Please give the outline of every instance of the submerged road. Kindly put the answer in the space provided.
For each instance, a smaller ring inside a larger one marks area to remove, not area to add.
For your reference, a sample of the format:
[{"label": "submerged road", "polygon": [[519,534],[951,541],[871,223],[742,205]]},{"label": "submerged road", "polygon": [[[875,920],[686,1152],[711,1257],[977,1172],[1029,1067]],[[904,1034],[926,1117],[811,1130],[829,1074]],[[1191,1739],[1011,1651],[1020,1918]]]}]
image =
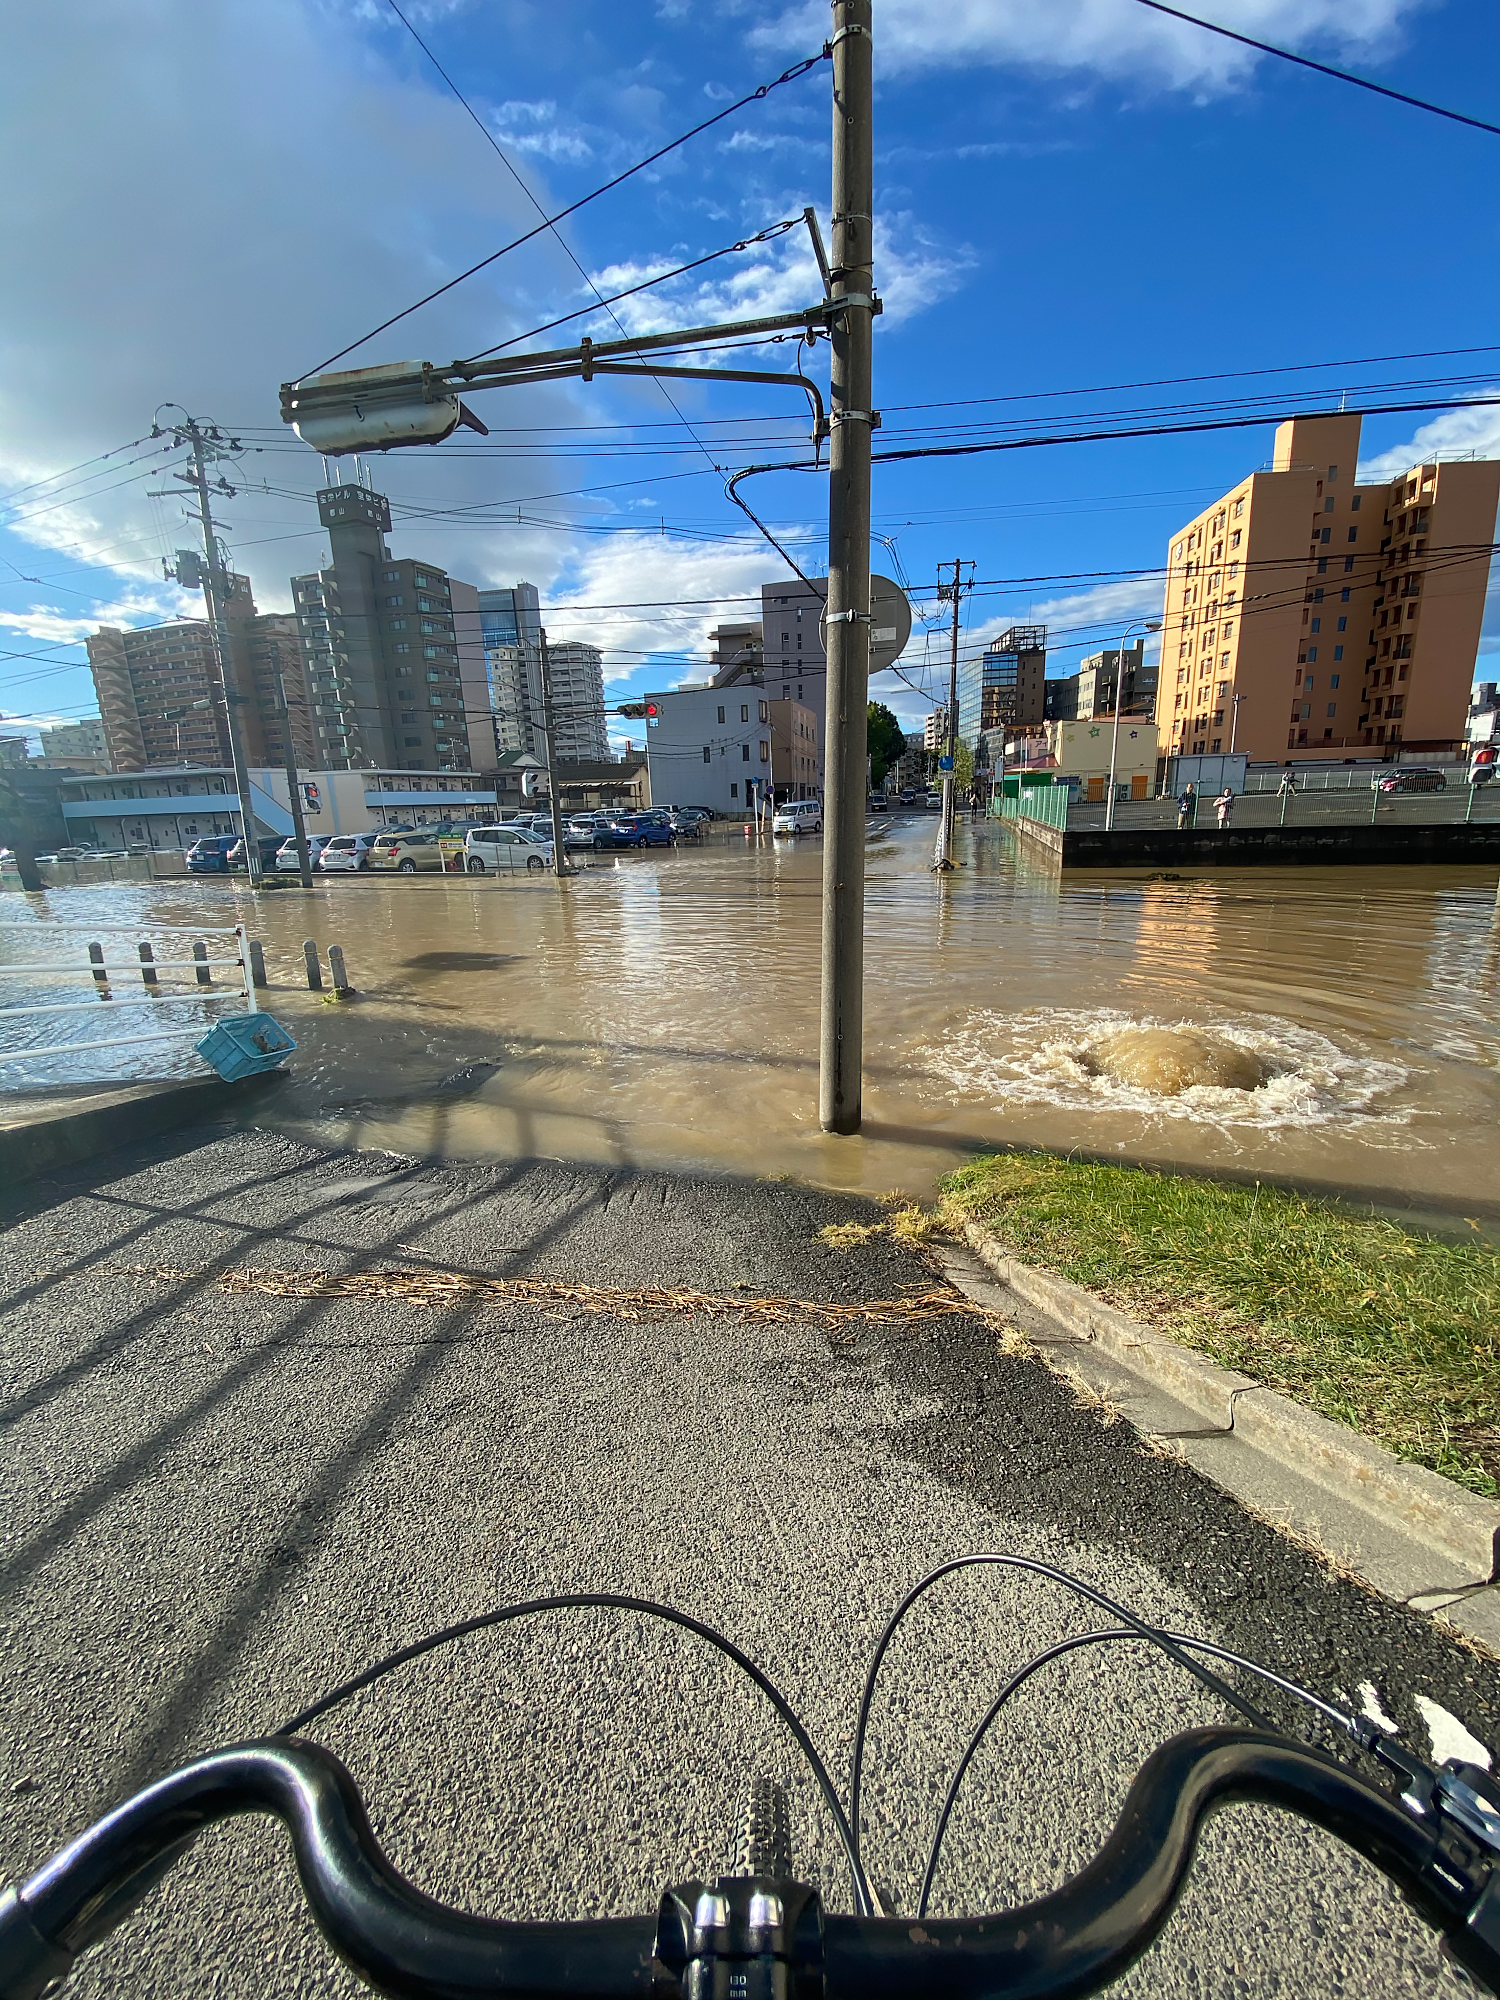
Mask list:
[{"label": "submerged road", "polygon": [[[872,1208],[790,1182],[716,1182],[535,1163],[481,1167],[332,1153],[267,1133],[201,1133],[114,1156],[7,1203],[1,1252],[5,1533],[0,1555],[0,1876],[24,1873],[128,1786],[210,1744],[264,1731],[376,1655],[513,1597],[589,1589],[647,1593],[719,1625],[789,1690],[842,1783],[863,1666],[885,1617],[911,1582],[953,1554],[1010,1549],[1068,1566],[1153,1620],[1211,1633],[1347,1698],[1363,1683],[1425,1749],[1415,1696],[1438,1702],[1487,1743],[1500,1739],[1500,1676],[1431,1625],[1338,1579],[1176,1462],[1159,1457],[976,1319],[864,1332],[843,1347],[810,1318],[759,1326],[725,1314],[635,1319],[574,1304],[482,1307],[222,1292],[218,1275],[238,1269],[445,1270],[810,1299],[889,1298],[932,1279],[917,1256],[883,1239],[840,1251],[816,1232]],[[758,1696],[696,1641],[633,1616],[590,1611],[479,1635],[398,1673],[315,1731],[352,1765],[391,1858],[429,1892],[490,1914],[580,1915],[653,1909],[662,1885],[725,1866],[741,1777],[768,1769],[791,1784],[797,1857],[842,1908],[848,1891],[806,1775]],[[1307,1828],[1258,1808],[1213,1823],[1186,1898],[1160,1944],[1115,1990],[1138,1996],[1458,1994],[1433,1941],[1374,1872]],[[1053,1886],[1095,1850],[1144,1754],[1167,1733],[1220,1712],[1142,1648],[1087,1652],[1036,1677],[971,1772],[937,1879],[938,1912],[989,1908]],[[936,1590],[896,1643],[877,1707],[865,1832],[874,1879],[911,1912],[931,1827],[953,1760],[1008,1668],[1091,1616],[1050,1585],[986,1572]],[[329,1957],[302,1909],[283,1839],[241,1822],[213,1832],[73,1980],[78,1995],[216,1994],[268,2000],[363,1990]]]}]

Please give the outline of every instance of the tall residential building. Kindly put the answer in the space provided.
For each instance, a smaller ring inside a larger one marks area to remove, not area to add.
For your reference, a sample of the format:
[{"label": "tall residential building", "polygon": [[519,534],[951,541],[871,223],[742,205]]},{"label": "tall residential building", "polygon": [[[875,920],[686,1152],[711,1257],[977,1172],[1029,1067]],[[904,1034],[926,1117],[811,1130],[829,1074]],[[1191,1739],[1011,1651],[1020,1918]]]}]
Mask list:
[{"label": "tall residential building", "polygon": [[976,749],[981,732],[998,729],[1039,726],[1043,722],[1046,645],[1045,626],[1013,626],[983,650],[980,656],[960,660],[958,736],[971,749]]},{"label": "tall residential building", "polygon": [[936,755],[945,751],[948,731],[948,713],[946,704],[926,715],[924,722],[922,746],[926,753]]},{"label": "tall residential building", "polygon": [[478,590],[430,563],[392,556],[383,538],[391,526],[388,500],[360,483],[323,488],[317,495],[320,519],[330,538],[330,567],[292,581],[318,748],[317,768],[388,768],[433,771],[493,769],[495,759]]},{"label": "tall residential building", "polygon": [[509,589],[484,589],[479,592],[480,624],[496,747],[501,755],[512,751],[541,758],[545,750],[541,677],[541,625],[538,592],[529,582],[519,582]]},{"label": "tall residential building", "polygon": [[[207,620],[183,620],[136,630],[103,627],[86,641],[109,762],[117,773],[174,764],[217,765],[231,761],[225,706],[212,634]],[[246,761],[257,765],[283,762],[286,746],[281,698],[284,683],[294,751],[305,766],[315,763],[308,694],[296,619],[285,614],[257,614],[248,577],[231,575],[223,609],[231,678]]]},{"label": "tall residential building", "polygon": [[1383,759],[1395,748],[1418,753],[1449,752],[1461,745],[1479,640],[1500,489],[1500,464],[1464,461],[1417,465],[1393,479],[1360,485],[1355,477],[1362,422],[1357,414],[1294,418],[1278,427],[1271,471],[1253,473],[1177,533],[1170,543],[1158,718],[1167,754],[1243,750],[1254,761]]},{"label": "tall residential building", "polygon": [[548,642],[548,654],[555,738],[554,757],[563,762],[599,762],[609,758],[608,734],[605,722],[602,654],[596,646],[578,641]]}]

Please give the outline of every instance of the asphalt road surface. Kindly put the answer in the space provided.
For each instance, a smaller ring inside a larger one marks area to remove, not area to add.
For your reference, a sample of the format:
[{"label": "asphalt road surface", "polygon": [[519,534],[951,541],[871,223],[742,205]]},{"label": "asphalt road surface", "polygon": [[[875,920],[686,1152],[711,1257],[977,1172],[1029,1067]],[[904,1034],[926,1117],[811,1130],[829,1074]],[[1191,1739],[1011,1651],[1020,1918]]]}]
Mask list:
[{"label": "asphalt road surface", "polygon": [[[534,1164],[480,1169],[323,1153],[267,1135],[202,1133],[116,1155],[8,1201],[3,1239],[4,1494],[0,1875],[23,1873],[131,1785],[208,1745],[265,1730],[377,1654],[511,1598],[574,1589],[641,1591],[717,1623],[789,1690],[842,1781],[863,1664],[888,1610],[925,1569],[959,1552],[1017,1550],[1067,1565],[1154,1620],[1221,1635],[1345,1696],[1364,1681],[1425,1748],[1412,1696],[1434,1698],[1487,1743],[1500,1739],[1500,1682],[1492,1665],[1323,1568],[1178,1465],[1156,1456],[974,1320],[868,1336],[839,1349],[813,1321],[755,1327],[725,1316],[636,1321],[568,1308],[457,1308],[221,1293],[216,1275],[243,1267],[450,1269],[824,1298],[889,1297],[927,1276],[916,1256],[884,1241],[837,1252],[815,1231],[869,1209],[789,1182],[715,1183]],[[663,1884],[725,1866],[741,1779],[759,1768],[790,1782],[799,1861],[843,1908],[848,1891],[807,1780],[759,1697],[696,1641],[633,1616],[589,1611],[467,1639],[374,1688],[316,1732],[352,1765],[387,1851],[425,1890],[490,1914],[583,1915],[652,1909]],[[1236,1809],[1209,1829],[1189,1892],[1160,1944],[1115,1990],[1153,1996],[1457,1994],[1433,1940],[1372,1871],[1314,1832],[1264,1809]],[[1054,1885],[1094,1851],[1143,1755],[1166,1734],[1219,1712],[1142,1648],[1083,1652],[1034,1680],[970,1775],[937,1883],[940,1912],[989,1908]],[[876,1712],[866,1843],[876,1881],[910,1912],[946,1771],[1007,1668],[1085,1617],[1052,1586],[988,1573],[940,1587],[896,1644]],[[73,1979],[79,1995],[345,1995],[362,1989],[326,1952],[302,1909],[283,1838],[243,1821],[213,1832]]]}]

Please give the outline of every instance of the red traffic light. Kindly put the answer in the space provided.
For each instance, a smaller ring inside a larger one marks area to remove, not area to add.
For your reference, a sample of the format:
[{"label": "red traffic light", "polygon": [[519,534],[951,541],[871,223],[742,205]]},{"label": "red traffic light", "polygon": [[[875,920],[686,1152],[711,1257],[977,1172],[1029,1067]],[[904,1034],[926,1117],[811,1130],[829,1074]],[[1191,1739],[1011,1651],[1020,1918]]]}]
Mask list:
[{"label": "red traffic light", "polygon": [[649,701],[644,704],[646,717],[653,720],[658,717],[660,713],[659,706],[655,702]]}]

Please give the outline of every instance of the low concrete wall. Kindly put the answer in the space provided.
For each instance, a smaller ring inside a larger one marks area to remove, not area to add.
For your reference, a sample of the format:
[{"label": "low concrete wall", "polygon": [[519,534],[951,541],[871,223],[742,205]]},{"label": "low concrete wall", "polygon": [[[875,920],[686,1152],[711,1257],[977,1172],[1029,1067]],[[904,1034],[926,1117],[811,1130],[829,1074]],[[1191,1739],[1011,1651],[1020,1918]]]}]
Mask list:
[{"label": "low concrete wall", "polygon": [[[1068,867],[1240,867],[1273,864],[1330,865],[1379,865],[1500,862],[1500,822],[1412,825],[1332,825],[1227,829],[1201,826],[1180,832],[1173,828],[1113,831],[1070,829],[1058,844],[1059,859]],[[1030,822],[1011,822],[1024,827],[1028,838],[1051,832]]]},{"label": "low concrete wall", "polygon": [[3,1142],[3,1167],[0,1171],[0,1186],[11,1186],[131,1142],[189,1124],[223,1117],[274,1082],[281,1072],[271,1072],[232,1084],[214,1076],[177,1080],[19,1094],[8,1102],[0,1097],[0,1138]]},{"label": "low concrete wall", "polygon": [[1026,846],[1046,854],[1059,861],[1065,860],[1065,836],[1061,830],[1029,817],[1019,815],[1000,820],[1006,830],[1018,836]]}]

